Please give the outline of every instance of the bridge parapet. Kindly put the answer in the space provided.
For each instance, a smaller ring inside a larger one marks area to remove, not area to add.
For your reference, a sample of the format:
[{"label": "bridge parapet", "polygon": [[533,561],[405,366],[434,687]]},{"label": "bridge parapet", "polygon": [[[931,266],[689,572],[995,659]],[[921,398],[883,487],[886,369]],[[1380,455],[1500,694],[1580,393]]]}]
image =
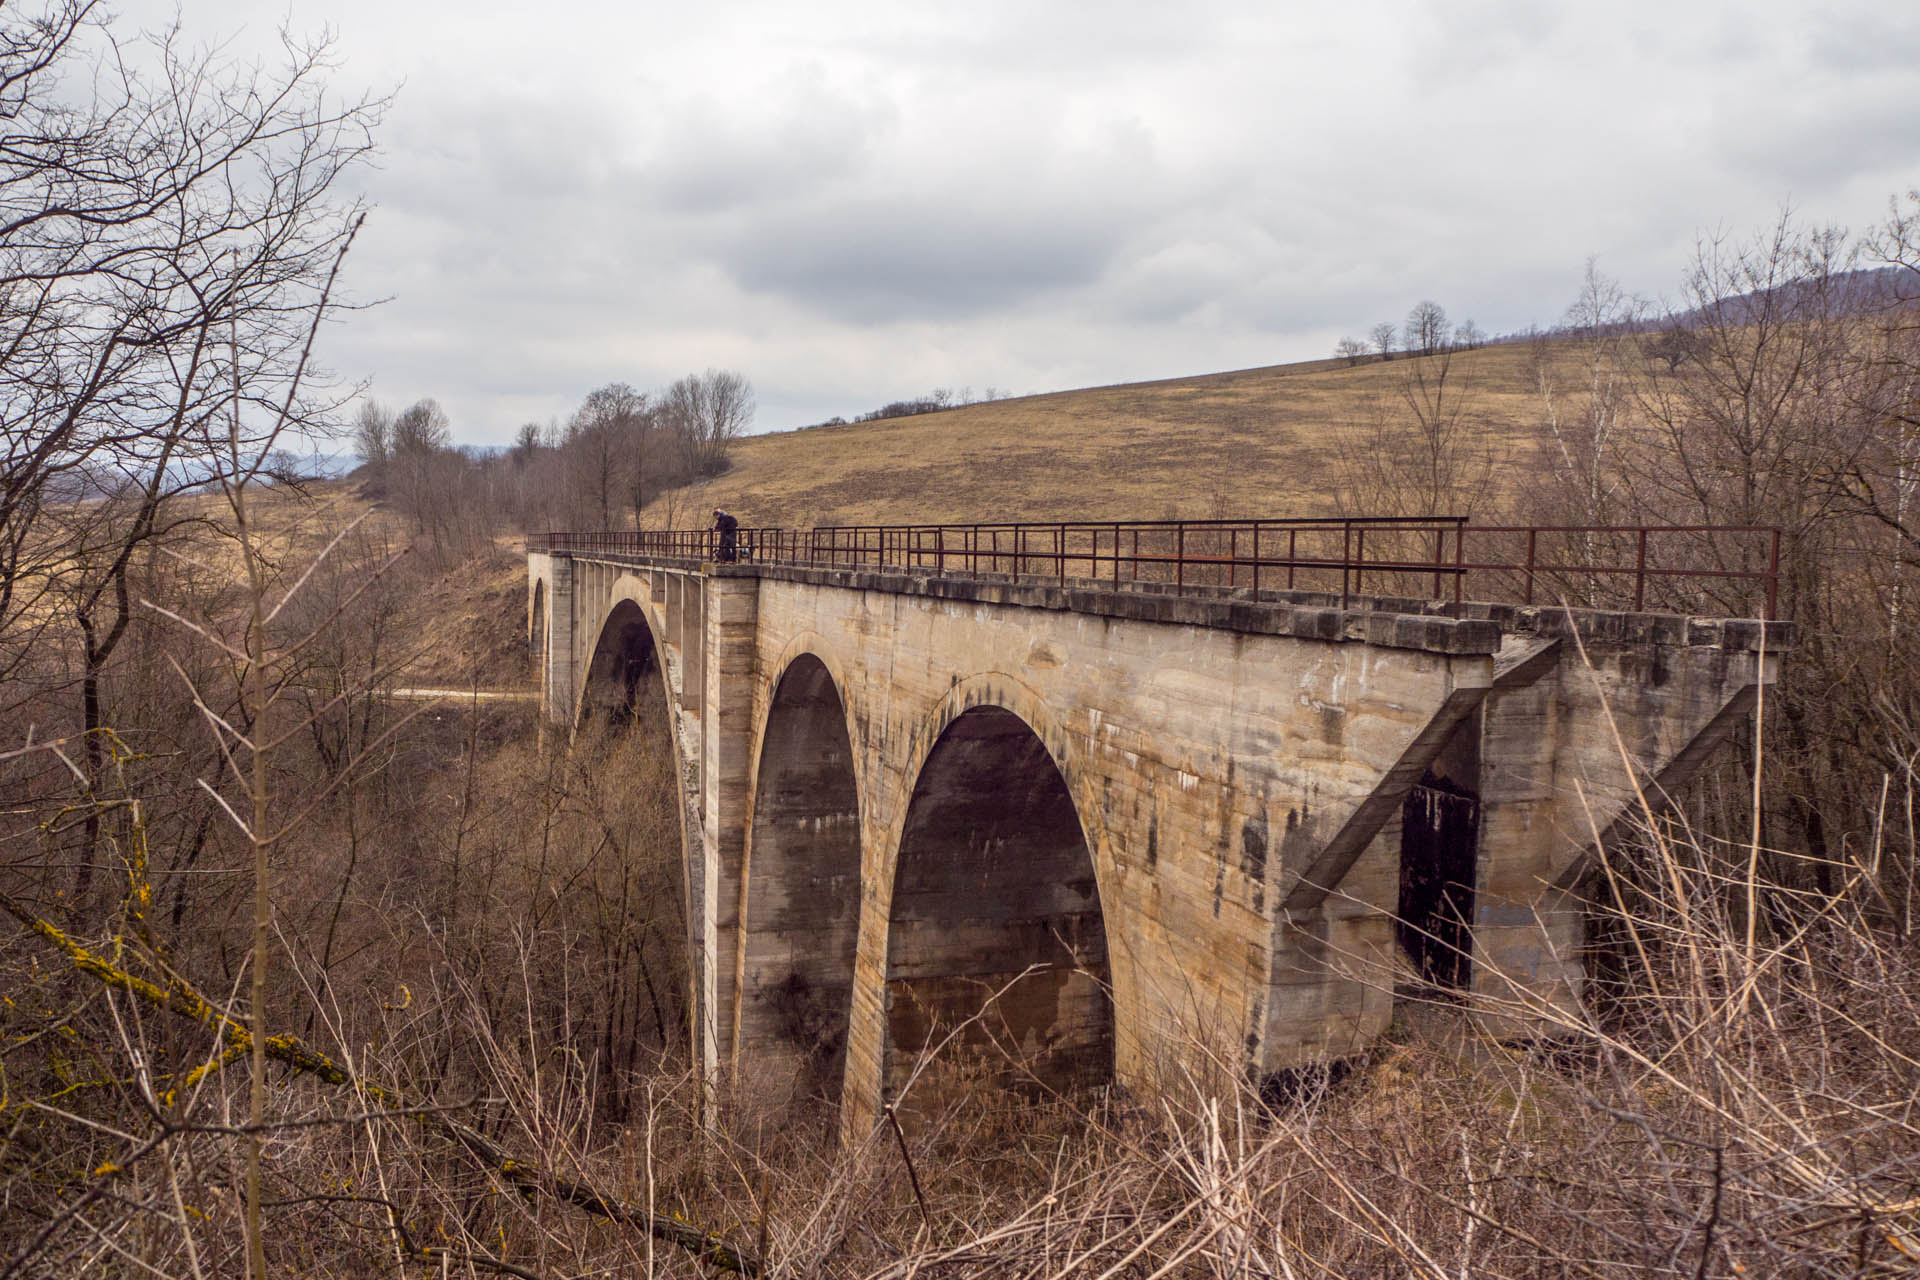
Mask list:
[{"label": "bridge parapet", "polygon": [[[1397,595],[1432,600],[1565,604],[1592,609],[1777,617],[1781,531],[1771,526],[1486,526],[1443,516],[1410,517],[757,528],[739,530],[734,555],[759,563],[892,570],[948,576],[1005,575],[1018,580],[1161,586],[1182,594],[1216,587],[1337,593],[1343,608],[1355,597]],[[645,554],[709,561],[720,559],[717,532],[696,529],[553,533],[529,542],[528,549],[603,555]]]},{"label": "bridge parapet", "polygon": [[[912,1057],[983,988],[1005,980],[1001,1019],[972,1050],[1111,1070],[1142,1085],[1170,1066],[1239,1061],[1255,1075],[1362,1048],[1385,1030],[1397,989],[1422,984],[1460,990],[1503,1033],[1537,1029],[1579,994],[1579,885],[1596,841],[1628,826],[1639,796],[1671,796],[1750,712],[1793,638],[1782,623],[1382,594],[1264,585],[1011,572],[942,573],[910,555],[875,563],[702,559],[702,533],[678,543],[558,538],[529,553],[531,634],[544,643],[548,716],[566,723],[632,689],[634,663],[660,670],[687,781],[687,877],[697,1059],[716,1082],[732,1072],[840,1094],[856,1127],[909,1075]],[[1003,879],[1014,866],[1053,868],[1046,882]]]}]

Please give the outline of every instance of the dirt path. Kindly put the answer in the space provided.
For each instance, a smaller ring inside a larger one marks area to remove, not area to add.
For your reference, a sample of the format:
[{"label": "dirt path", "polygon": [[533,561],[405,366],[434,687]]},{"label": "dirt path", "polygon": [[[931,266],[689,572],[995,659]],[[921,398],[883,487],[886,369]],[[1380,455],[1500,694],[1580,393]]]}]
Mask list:
[{"label": "dirt path", "polygon": [[512,690],[457,688],[403,687],[392,690],[390,696],[400,699],[423,700],[467,700],[535,703],[540,695],[534,690]]}]

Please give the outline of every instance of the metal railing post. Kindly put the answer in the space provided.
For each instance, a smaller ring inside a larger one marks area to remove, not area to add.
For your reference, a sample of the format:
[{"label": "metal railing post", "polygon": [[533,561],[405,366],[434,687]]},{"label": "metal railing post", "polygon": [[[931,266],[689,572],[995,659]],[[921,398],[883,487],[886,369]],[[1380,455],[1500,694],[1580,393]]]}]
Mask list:
[{"label": "metal railing post", "polygon": [[1352,559],[1352,521],[1343,521],[1342,581],[1341,606],[1343,610],[1348,607],[1350,596],[1350,583]]},{"label": "metal railing post", "polygon": [[1355,561],[1353,579],[1353,595],[1364,596],[1365,541],[1366,525],[1361,525],[1355,531]]},{"label": "metal railing post", "polygon": [[1777,599],[1780,571],[1781,531],[1777,528],[1772,530],[1769,566],[1766,584],[1766,620],[1775,620],[1778,616],[1778,608]]},{"label": "metal railing post", "polygon": [[1639,613],[1644,607],[1646,567],[1646,558],[1648,531],[1643,525],[1638,532],[1638,539],[1634,605],[1634,610]]},{"label": "metal railing post", "polygon": [[1454,603],[1458,604],[1462,602],[1465,571],[1464,566],[1464,536],[1466,529],[1465,522],[1457,522],[1454,527],[1455,537],[1454,586]]}]

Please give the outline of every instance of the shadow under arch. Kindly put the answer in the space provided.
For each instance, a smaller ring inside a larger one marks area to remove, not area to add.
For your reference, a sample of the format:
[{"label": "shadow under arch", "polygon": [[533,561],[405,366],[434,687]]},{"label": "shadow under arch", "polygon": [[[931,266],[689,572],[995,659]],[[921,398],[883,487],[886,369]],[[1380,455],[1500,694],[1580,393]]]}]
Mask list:
[{"label": "shadow under arch", "polygon": [[664,667],[654,633],[642,607],[631,599],[618,600],[603,623],[581,685],[575,724],[583,728],[597,722],[604,724],[632,724],[637,720],[665,724],[659,717],[669,713]]},{"label": "shadow under arch", "polygon": [[923,1052],[946,1041],[945,1056],[988,1072],[1001,1083],[1060,1089],[1110,1080],[1114,1069],[1114,1020],[1107,936],[1092,848],[1068,784],[1042,737],[1020,715],[1000,705],[971,705],[946,724],[925,758],[907,804],[898,850],[888,922],[882,1084],[887,1097],[895,1096]]},{"label": "shadow under arch", "polygon": [[749,1061],[757,1089],[779,1082],[799,1094],[837,1100],[842,1087],[860,919],[861,831],[858,788],[846,706],[831,671],[818,656],[802,651],[787,665],[775,687],[760,740],[749,827],[734,1013],[734,1061]]},{"label": "shadow under arch", "polygon": [[698,1061],[690,966],[693,921],[689,909],[689,795],[684,782],[681,746],[661,652],[647,610],[628,579],[615,584],[615,601],[603,620],[581,679],[567,754],[575,758],[574,782],[579,805],[592,814],[589,840],[596,844],[610,837],[615,854],[594,868],[605,901],[616,897],[621,907],[599,926],[616,931],[594,1000],[607,1010],[604,1042],[598,1046],[612,1079],[624,1082],[648,1061],[644,1048],[657,1038],[660,1049]]}]

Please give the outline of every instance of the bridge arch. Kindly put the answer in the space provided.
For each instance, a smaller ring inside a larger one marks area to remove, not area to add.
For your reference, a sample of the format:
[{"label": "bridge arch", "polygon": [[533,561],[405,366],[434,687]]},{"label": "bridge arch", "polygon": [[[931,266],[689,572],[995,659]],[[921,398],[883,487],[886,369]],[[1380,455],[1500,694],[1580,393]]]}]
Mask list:
[{"label": "bridge arch", "polygon": [[1056,1088],[1109,1080],[1115,1067],[1116,997],[1111,939],[1122,934],[1111,923],[1110,849],[1094,788],[1069,738],[1035,692],[1013,677],[992,674],[957,683],[916,736],[907,791],[898,800],[890,856],[879,1058],[882,1091],[889,1097],[901,1087],[923,1050],[936,1046],[998,995],[983,1015],[945,1043],[948,1056],[980,1061],[999,1080]]},{"label": "bridge arch", "polygon": [[669,733],[674,732],[672,695],[667,685],[664,651],[659,639],[661,631],[648,606],[650,602],[638,580],[625,576],[615,586],[591,648],[587,652],[573,717],[576,728],[585,725],[596,713],[616,717],[638,711],[642,695],[657,689],[660,705],[666,708]]},{"label": "bridge arch", "polygon": [[[557,620],[550,595],[546,619],[549,660],[560,659],[576,674],[570,751],[606,750],[602,766],[616,766],[607,779],[631,798],[658,797],[670,803],[676,826],[659,833],[669,842],[664,849],[628,849],[645,861],[625,863],[621,874],[638,876],[629,902],[634,926],[633,961],[646,969],[649,940],[663,935],[669,945],[686,947],[682,958],[697,965],[700,922],[693,897],[691,877],[700,847],[697,792],[688,769],[679,708],[667,664],[660,611],[642,577],[622,573],[599,588],[597,602],[586,613],[589,620],[598,614],[597,630],[574,632],[575,644],[566,640],[566,596],[561,594]],[[679,1029],[692,1034],[688,1048],[697,1062],[705,1052],[696,1004],[698,971],[679,970],[642,977],[654,1009],[685,1010]],[[621,745],[589,731],[625,727],[629,741]],[[622,980],[617,972],[604,975],[609,984]],[[659,993],[652,992],[655,977],[661,980]]]},{"label": "bridge arch", "polygon": [[736,916],[731,1044],[736,1075],[744,1042],[755,1047],[755,1081],[784,1080],[798,1093],[837,1100],[841,1092],[860,924],[862,845],[860,764],[855,754],[844,680],[812,636],[795,639],[772,669],[778,671],[755,737],[745,847]]}]

